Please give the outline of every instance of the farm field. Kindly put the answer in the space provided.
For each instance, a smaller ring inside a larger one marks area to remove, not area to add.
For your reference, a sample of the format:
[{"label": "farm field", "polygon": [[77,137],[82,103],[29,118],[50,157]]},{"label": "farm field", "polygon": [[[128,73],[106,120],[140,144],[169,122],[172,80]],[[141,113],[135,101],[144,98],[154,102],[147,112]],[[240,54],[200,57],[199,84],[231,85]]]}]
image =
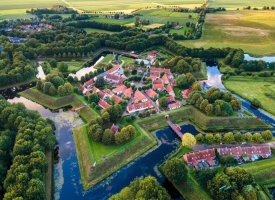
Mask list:
[{"label": "farm field", "polygon": [[275,53],[275,46],[274,42],[275,36],[275,11],[265,11],[261,10],[255,11],[242,10],[240,11],[231,11],[221,12],[213,14],[207,14],[203,31],[202,38],[194,41],[180,41],[179,43],[185,46],[193,48],[201,48],[199,47],[207,48],[212,47],[221,48],[225,47],[242,48],[245,52],[255,56],[274,55]]},{"label": "farm field", "polygon": [[266,82],[264,78],[253,79],[252,77],[246,77],[234,76],[232,77],[231,77],[227,80],[223,81],[224,84],[227,89],[250,101],[251,101],[255,98],[259,99],[261,101],[262,107],[265,110],[269,112],[274,115],[275,113],[275,108],[274,106],[275,100],[270,98],[265,95],[265,93],[271,93],[275,94],[275,84],[272,80],[272,78],[266,78]]},{"label": "farm field", "polygon": [[274,6],[274,0],[264,0],[266,1],[256,0],[257,1],[245,0],[240,1],[238,0],[209,0],[209,7],[225,7],[227,10],[232,9],[236,10],[237,8],[241,9],[244,7],[251,6],[252,8],[257,7],[257,8],[261,8],[264,6]]},{"label": "farm field", "polygon": [[67,3],[71,6],[80,10],[82,10],[86,12],[103,11],[111,11],[128,12],[140,8],[148,8],[146,7],[152,8],[157,7],[157,5],[165,6],[169,7],[170,6],[176,5],[184,7],[192,8],[200,6],[204,1],[202,0],[186,0],[182,1],[176,0],[169,1],[165,0],[160,0],[152,2],[144,1],[146,0],[128,1],[129,2],[121,1],[114,1],[110,0],[104,1],[104,5],[101,0],[87,1],[89,0],[66,0]]}]

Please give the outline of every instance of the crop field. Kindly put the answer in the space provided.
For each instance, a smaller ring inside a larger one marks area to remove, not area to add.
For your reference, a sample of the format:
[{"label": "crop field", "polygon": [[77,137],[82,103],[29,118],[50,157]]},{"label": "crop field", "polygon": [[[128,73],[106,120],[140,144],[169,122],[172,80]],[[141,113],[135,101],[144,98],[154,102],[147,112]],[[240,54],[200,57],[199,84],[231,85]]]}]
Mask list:
[{"label": "crop field", "polygon": [[235,77],[230,77],[229,79],[224,81],[224,84],[227,89],[241,96],[242,97],[251,101],[255,98],[259,99],[261,102],[263,110],[264,109],[274,115],[275,113],[275,106],[274,108],[275,99],[272,99],[266,96],[265,93],[275,93],[275,85],[273,81],[272,83],[272,78],[266,78],[266,82],[263,78],[254,79],[251,77],[239,77],[233,76]]},{"label": "crop field", "polygon": [[213,14],[207,14],[204,27],[203,32],[201,39],[194,41],[184,41],[178,42],[185,46],[200,48],[219,47],[221,48],[226,47],[241,48],[247,53],[258,56],[271,55],[275,55],[275,47],[274,43],[275,37],[275,11],[262,11],[264,10],[252,11],[243,10],[239,11],[231,11],[221,12]]},{"label": "crop field", "polygon": [[237,8],[241,9],[244,7],[251,6],[252,8],[257,7],[257,8],[261,8],[264,6],[275,6],[274,0],[264,0],[266,1],[256,0],[253,1],[249,0],[241,0],[243,1],[237,0],[209,0],[209,7],[225,7],[228,11],[228,9],[232,9],[236,10]]},{"label": "crop field", "polygon": [[168,6],[179,5],[177,6],[192,8],[200,6],[204,1],[202,0],[183,0],[185,1],[175,0],[170,1],[166,0],[160,0],[152,2],[144,1],[146,0],[127,1],[127,2],[119,0],[118,1],[108,0],[103,2],[100,0],[95,0],[91,1],[85,0],[66,0],[66,1],[70,6],[86,12],[103,11],[112,11],[129,12],[136,9],[141,8],[155,8],[158,6],[157,5],[170,7]]}]

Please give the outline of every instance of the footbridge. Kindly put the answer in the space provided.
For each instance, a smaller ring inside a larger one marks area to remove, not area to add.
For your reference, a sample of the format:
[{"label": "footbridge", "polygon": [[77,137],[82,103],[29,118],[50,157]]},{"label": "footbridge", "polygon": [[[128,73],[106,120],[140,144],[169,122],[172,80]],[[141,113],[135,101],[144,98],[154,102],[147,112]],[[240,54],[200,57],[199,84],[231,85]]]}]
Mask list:
[{"label": "footbridge", "polygon": [[181,130],[180,126],[177,125],[171,122],[169,118],[169,115],[166,115],[165,118],[168,125],[173,131],[180,139],[182,138],[183,134],[181,131]]}]

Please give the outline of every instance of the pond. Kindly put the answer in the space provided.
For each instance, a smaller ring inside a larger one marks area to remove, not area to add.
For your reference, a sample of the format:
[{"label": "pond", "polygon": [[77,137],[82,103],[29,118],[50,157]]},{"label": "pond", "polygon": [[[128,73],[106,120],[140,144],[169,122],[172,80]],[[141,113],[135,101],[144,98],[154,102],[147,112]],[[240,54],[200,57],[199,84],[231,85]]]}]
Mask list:
[{"label": "pond", "polygon": [[275,56],[269,56],[271,57],[267,56],[259,58],[253,57],[252,57],[248,54],[244,54],[244,59],[247,60],[263,60],[267,62],[275,62]]}]

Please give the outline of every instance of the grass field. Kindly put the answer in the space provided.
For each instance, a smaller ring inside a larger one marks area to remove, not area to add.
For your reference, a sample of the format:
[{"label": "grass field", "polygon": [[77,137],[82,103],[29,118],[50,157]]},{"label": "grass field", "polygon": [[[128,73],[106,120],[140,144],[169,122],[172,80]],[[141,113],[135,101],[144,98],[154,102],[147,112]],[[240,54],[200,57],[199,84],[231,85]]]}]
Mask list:
[{"label": "grass field", "polygon": [[[272,99],[265,95],[266,92],[275,94],[275,83],[271,80],[274,78],[266,78],[266,82],[264,78],[253,79],[252,77],[248,77],[232,76],[227,80],[223,81],[224,84],[227,89],[250,101],[251,101],[255,98],[256,98],[260,100],[262,104],[262,108],[267,111],[274,115],[275,115],[275,99]],[[269,85],[270,86],[265,86],[265,85]]]},{"label": "grass field", "polygon": [[214,47],[219,48],[228,47],[237,48],[241,48],[247,53],[258,56],[271,55],[275,55],[275,47],[274,43],[275,35],[275,11],[261,11],[263,10],[253,11],[241,10],[239,11],[230,11],[222,12],[211,14],[207,14],[203,31],[202,37],[195,41],[179,41],[179,43],[183,45],[188,47],[205,48]]},{"label": "grass field", "polygon": [[267,0],[263,1],[257,0],[256,1],[246,0],[238,1],[240,0],[209,0],[209,7],[225,7],[228,11],[228,9],[233,10],[233,9],[236,10],[237,8],[241,9],[244,7],[251,6],[251,8],[258,7],[256,8],[261,8],[264,6],[273,6],[274,4],[274,0]]}]

